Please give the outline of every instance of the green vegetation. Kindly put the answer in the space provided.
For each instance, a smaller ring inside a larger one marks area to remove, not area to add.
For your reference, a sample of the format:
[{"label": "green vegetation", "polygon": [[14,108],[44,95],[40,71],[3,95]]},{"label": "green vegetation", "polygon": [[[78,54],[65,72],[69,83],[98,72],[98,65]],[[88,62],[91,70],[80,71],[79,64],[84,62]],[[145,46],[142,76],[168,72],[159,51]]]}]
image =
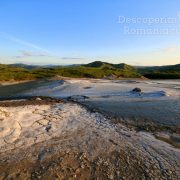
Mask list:
[{"label": "green vegetation", "polygon": [[107,63],[99,62],[96,62],[80,66],[60,67],[48,67],[44,68],[35,66],[33,69],[33,67],[20,64],[21,65],[0,65],[0,80],[29,80],[38,79],[49,78],[53,77],[57,75],[66,77],[85,78],[136,78],[140,78],[141,76],[136,70],[136,69],[131,66],[124,64],[119,64],[115,65]]},{"label": "green vegetation", "polygon": [[180,79],[180,73],[178,72],[153,72],[155,73],[145,74],[145,78],[146,77],[150,79]]},{"label": "green vegetation", "polygon": [[141,74],[146,77],[150,79],[180,79],[180,64],[176,64],[178,65],[166,66],[162,66],[148,67],[140,68],[139,67],[138,72]]},{"label": "green vegetation", "polygon": [[180,65],[171,66],[151,67],[146,67],[136,68],[132,66],[123,63],[119,64],[114,64],[98,61],[96,61],[85,65],[65,66],[67,67],[55,66],[45,67],[37,66],[33,66],[21,64],[6,65],[0,64],[0,81],[19,80],[34,80],[38,79],[51,78],[58,75],[61,76],[67,77],[82,78],[107,78],[111,79],[126,78],[140,78],[145,77],[155,79],[180,79]]},{"label": "green vegetation", "polygon": [[2,80],[6,81],[11,80],[27,80],[32,79],[34,78],[29,71],[23,68],[17,67],[13,67],[6,65],[2,65],[1,63],[0,68],[0,78],[1,82]]}]

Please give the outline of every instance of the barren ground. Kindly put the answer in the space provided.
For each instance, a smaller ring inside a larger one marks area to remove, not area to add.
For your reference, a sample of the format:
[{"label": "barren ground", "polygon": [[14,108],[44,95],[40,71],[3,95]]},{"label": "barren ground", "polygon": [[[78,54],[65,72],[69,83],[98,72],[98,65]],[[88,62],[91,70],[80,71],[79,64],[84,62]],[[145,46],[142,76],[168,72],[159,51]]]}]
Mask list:
[{"label": "barren ground", "polygon": [[[115,81],[111,80],[73,79],[65,79],[65,81],[60,80],[40,82],[31,82],[9,86],[0,86],[0,99],[20,99],[22,100],[2,101],[0,103],[0,179],[103,179],[175,179],[179,179],[180,175],[180,115],[179,111],[180,105],[180,81],[150,81],[128,80]],[[142,93],[132,93],[132,89],[136,87],[142,88]],[[35,96],[44,96],[39,98],[30,98],[30,100],[21,99]],[[70,101],[64,101],[60,98],[68,99]]]},{"label": "barren ground", "polygon": [[11,106],[7,103],[7,108],[5,102],[0,108],[1,121],[0,134],[0,175],[1,179],[151,179],[178,179],[180,176],[180,151],[172,146],[162,141],[155,139],[151,134],[143,132],[137,132],[124,126],[120,123],[113,124],[112,119],[108,119],[99,113],[89,111],[77,104],[73,103],[54,102],[49,104],[40,104],[37,100],[37,106],[34,100],[32,104],[27,101],[16,101],[16,106]]}]

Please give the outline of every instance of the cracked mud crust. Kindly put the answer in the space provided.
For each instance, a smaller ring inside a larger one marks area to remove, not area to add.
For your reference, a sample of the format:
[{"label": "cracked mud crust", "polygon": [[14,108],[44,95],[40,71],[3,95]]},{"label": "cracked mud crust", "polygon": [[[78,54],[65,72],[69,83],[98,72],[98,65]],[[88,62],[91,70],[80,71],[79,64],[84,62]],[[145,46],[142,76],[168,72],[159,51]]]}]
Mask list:
[{"label": "cracked mud crust", "polygon": [[152,134],[143,132],[137,132],[128,128],[120,123],[115,123],[101,114],[96,112],[90,112],[78,104],[72,103],[62,103],[58,102],[39,104],[28,104],[24,101],[24,105],[18,106],[0,106],[0,179],[90,179],[178,179],[180,176],[180,150],[166,143],[155,138]]}]

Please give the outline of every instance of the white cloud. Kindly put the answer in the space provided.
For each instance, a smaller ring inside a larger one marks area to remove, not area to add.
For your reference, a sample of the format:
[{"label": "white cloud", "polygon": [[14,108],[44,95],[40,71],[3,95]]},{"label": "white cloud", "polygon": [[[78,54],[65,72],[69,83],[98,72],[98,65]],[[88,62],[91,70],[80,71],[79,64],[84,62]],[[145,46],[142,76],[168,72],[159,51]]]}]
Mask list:
[{"label": "white cloud", "polygon": [[51,56],[45,53],[38,52],[34,52],[26,50],[21,50],[20,53],[22,54],[15,56],[13,56],[13,58],[20,59],[20,58],[31,57],[51,57]]},{"label": "white cloud", "polygon": [[23,56],[42,56],[40,57],[45,56],[50,56],[48,54],[44,53],[34,52],[25,50],[21,50],[23,51],[19,51],[21,52]]},{"label": "white cloud", "polygon": [[33,43],[31,43],[27,41],[25,41],[21,39],[6,33],[2,32],[0,32],[0,36],[9,40],[25,46],[38,50],[44,52],[51,54],[53,53],[51,52],[50,51],[39,46]]},{"label": "white cloud", "polygon": [[171,46],[167,47],[163,49],[162,48],[163,52],[169,53],[173,53],[179,50],[180,50],[180,46],[176,45]]},{"label": "white cloud", "polygon": [[60,59],[65,60],[81,60],[85,58],[77,57],[63,57]]}]

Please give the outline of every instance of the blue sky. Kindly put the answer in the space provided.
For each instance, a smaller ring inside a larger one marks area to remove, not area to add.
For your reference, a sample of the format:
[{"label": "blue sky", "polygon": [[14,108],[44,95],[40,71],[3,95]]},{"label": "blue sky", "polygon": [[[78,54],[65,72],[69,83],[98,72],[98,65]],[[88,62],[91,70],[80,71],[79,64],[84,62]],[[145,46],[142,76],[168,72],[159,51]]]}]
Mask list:
[{"label": "blue sky", "polygon": [[[139,0],[128,0],[124,1],[116,0],[51,0],[0,0],[0,63],[11,63],[44,64],[64,64],[85,63],[97,60],[107,61],[114,63],[119,63],[123,62],[134,65],[156,65],[175,64],[180,63],[180,0],[153,0],[149,1]],[[119,22],[119,16],[123,22],[127,18],[141,19],[140,23],[129,23]],[[169,29],[167,34],[148,34],[148,29],[161,31],[165,29]],[[150,26],[146,21],[151,19],[152,21],[159,20],[157,23],[153,22]],[[176,22],[168,21],[168,18],[175,18]],[[139,29],[143,30],[144,34],[137,34]],[[160,19],[165,21],[160,21]]]}]

